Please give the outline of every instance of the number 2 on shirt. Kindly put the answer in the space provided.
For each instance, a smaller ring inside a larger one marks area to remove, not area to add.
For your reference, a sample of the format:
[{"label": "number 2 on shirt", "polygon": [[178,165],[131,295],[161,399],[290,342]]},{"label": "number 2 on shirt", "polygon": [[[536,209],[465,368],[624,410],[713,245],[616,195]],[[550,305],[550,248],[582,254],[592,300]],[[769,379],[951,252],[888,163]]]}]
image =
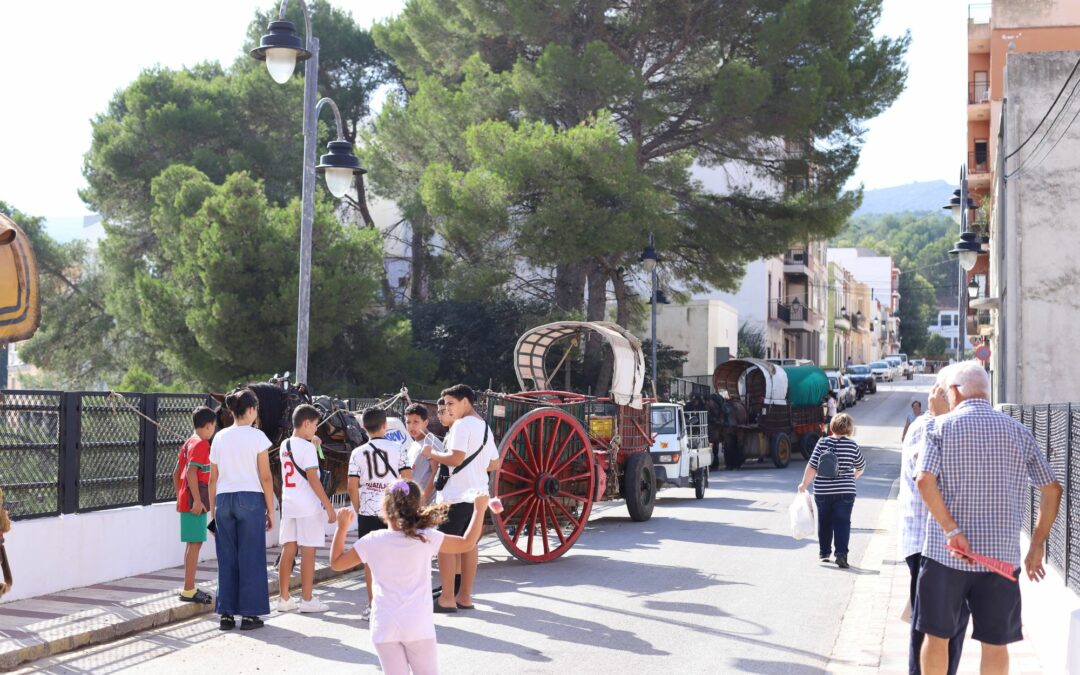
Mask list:
[{"label": "number 2 on shirt", "polygon": [[284,463],[285,471],[283,478],[285,487],[292,488],[296,487],[296,484],[290,480],[295,475],[295,467],[291,461],[286,460]]}]

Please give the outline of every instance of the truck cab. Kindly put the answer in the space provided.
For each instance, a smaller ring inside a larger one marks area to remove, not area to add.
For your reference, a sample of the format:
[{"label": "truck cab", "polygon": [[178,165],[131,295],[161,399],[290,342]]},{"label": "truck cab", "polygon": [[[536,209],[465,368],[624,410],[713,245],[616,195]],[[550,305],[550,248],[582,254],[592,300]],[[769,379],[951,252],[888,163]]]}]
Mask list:
[{"label": "truck cab", "polygon": [[708,473],[712,460],[712,447],[708,440],[707,411],[688,411],[679,403],[653,403],[650,407],[651,425],[653,440],[650,450],[656,476],[657,488],[670,486],[681,487],[694,487],[697,498],[702,498],[708,482]]}]

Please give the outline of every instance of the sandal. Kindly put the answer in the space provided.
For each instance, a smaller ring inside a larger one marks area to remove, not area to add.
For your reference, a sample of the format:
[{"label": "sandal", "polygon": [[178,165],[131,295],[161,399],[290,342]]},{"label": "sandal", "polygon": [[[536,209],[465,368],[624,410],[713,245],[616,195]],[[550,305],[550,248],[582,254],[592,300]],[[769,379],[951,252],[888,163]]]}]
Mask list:
[{"label": "sandal", "polygon": [[433,611],[436,613],[448,614],[449,613],[455,613],[458,611],[457,607],[444,607],[439,604],[436,599],[433,604]]},{"label": "sandal", "polygon": [[256,629],[261,627],[265,624],[262,619],[256,616],[244,616],[241,623],[240,630],[244,631]]},{"label": "sandal", "polygon": [[461,603],[456,603],[457,609],[462,610],[474,610],[476,606],[472,605],[465,605]]},{"label": "sandal", "polygon": [[236,627],[236,623],[235,619],[232,615],[222,614],[220,620],[219,629],[223,631],[231,630]]},{"label": "sandal", "polygon": [[182,602],[188,602],[197,604],[208,605],[212,603],[213,599],[211,595],[201,590],[196,590],[196,593],[190,597],[186,597],[180,594],[179,599]]}]

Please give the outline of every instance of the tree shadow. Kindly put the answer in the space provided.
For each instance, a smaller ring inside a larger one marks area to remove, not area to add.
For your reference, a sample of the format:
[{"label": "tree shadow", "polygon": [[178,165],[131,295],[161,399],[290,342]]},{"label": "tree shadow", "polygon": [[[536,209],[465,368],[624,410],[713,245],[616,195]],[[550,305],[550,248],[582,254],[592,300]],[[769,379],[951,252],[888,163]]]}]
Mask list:
[{"label": "tree shadow", "polygon": [[820,675],[827,672],[824,668],[781,661],[776,661],[741,658],[737,658],[730,666],[737,672],[753,673],[767,675]]}]

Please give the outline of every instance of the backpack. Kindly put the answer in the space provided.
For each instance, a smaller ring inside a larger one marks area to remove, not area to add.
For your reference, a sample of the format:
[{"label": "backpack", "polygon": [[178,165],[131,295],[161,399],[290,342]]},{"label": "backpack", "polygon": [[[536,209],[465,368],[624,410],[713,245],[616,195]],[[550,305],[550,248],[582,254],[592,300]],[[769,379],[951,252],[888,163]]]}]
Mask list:
[{"label": "backpack", "polygon": [[838,456],[834,450],[835,442],[830,438],[826,437],[820,441],[820,450],[818,459],[817,476],[824,479],[836,479],[839,473],[838,466]]}]

